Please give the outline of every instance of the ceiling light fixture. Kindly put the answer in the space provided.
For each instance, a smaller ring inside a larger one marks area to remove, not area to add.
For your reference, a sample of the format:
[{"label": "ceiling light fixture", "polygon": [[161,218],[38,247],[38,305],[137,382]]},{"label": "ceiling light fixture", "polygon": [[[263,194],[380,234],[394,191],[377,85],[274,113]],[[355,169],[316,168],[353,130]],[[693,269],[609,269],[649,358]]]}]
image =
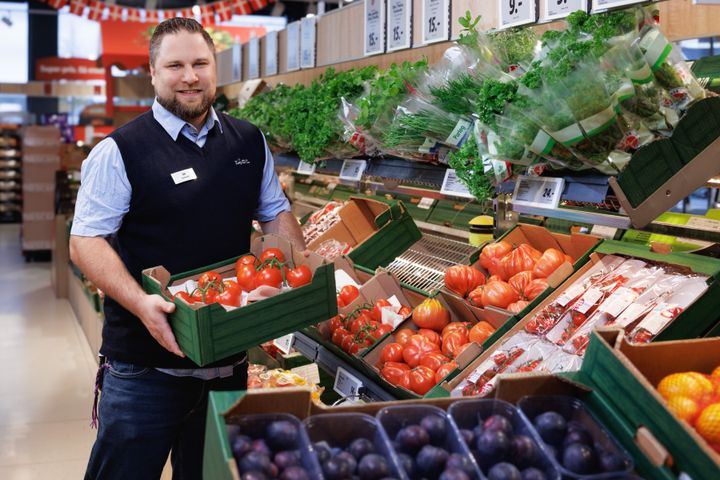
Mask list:
[{"label": "ceiling light fixture", "polygon": [[195,16],[199,16],[201,14],[201,10],[199,4],[198,6],[197,4],[192,7],[192,11]]}]

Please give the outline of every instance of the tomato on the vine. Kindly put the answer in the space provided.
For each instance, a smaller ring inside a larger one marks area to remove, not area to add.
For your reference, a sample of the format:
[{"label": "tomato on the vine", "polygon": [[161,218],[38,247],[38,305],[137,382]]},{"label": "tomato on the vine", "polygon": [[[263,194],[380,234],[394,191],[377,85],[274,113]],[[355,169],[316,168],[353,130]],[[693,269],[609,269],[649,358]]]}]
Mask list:
[{"label": "tomato on the vine", "polygon": [[203,290],[201,288],[197,288],[192,294],[192,299],[196,302],[204,303],[209,304],[214,302],[218,292],[215,288],[208,288],[203,294]]},{"label": "tomato on the vine", "polygon": [[255,288],[263,285],[270,286],[277,288],[280,288],[283,280],[281,271],[278,267],[274,266],[267,266],[260,270],[257,274],[255,278]]},{"label": "tomato on the vine", "polygon": [[386,298],[382,298],[375,301],[372,310],[370,314],[373,320],[378,321],[382,321],[382,308],[384,307],[391,306],[390,302]]},{"label": "tomato on the vine", "polygon": [[342,342],[345,337],[351,336],[349,331],[343,327],[340,327],[333,331],[331,340],[334,345],[341,346]]},{"label": "tomato on the vine", "polygon": [[293,288],[296,288],[310,283],[312,279],[312,273],[310,269],[307,265],[300,265],[293,269],[289,269],[286,274],[286,279],[289,286]]},{"label": "tomato on the vine", "polygon": [[203,289],[210,285],[214,286],[218,289],[222,282],[222,276],[218,273],[214,271],[209,271],[200,275],[198,279],[198,284],[199,288]]},{"label": "tomato on the vine", "polygon": [[339,290],[338,297],[339,301],[342,301],[344,306],[348,305],[354,301],[359,295],[359,290],[356,286],[352,285],[346,285]]},{"label": "tomato on the vine", "polygon": [[235,281],[229,280],[223,280],[223,291],[217,294],[214,300],[216,302],[228,306],[239,307],[241,300],[241,293],[242,291],[240,287]]},{"label": "tomato on the vine", "polygon": [[390,325],[386,324],[378,324],[371,333],[372,337],[376,339],[380,339],[381,338],[388,333],[392,332],[392,328]]},{"label": "tomato on the vine", "polygon": [[260,256],[260,261],[263,262],[271,258],[277,258],[281,262],[285,262],[286,260],[284,253],[278,248],[271,247],[264,250],[263,251]]},{"label": "tomato on the vine", "polygon": [[411,308],[407,306],[403,306],[399,309],[398,314],[404,318],[406,317],[412,313],[412,308]]},{"label": "tomato on the vine", "polygon": [[175,298],[179,298],[190,304],[196,303],[195,302],[195,301],[188,292],[184,291],[180,291],[174,295]]},{"label": "tomato on the vine", "polygon": [[369,315],[364,311],[356,316],[350,323],[350,333],[356,334],[363,328],[368,326],[372,321]]},{"label": "tomato on the vine", "polygon": [[251,265],[254,267],[258,267],[260,264],[260,262],[256,256],[249,254],[251,255],[245,255],[236,260],[235,266],[237,271],[241,265]]}]

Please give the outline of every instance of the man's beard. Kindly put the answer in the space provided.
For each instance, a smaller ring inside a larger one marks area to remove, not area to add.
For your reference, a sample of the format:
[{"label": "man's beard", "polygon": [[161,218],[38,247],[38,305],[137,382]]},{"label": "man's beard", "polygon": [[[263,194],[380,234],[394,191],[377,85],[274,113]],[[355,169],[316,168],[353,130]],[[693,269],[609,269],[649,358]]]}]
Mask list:
[{"label": "man's beard", "polygon": [[196,107],[190,107],[182,103],[174,96],[169,98],[160,96],[156,93],[157,100],[160,104],[169,111],[186,122],[190,122],[207,113],[212,105],[213,100],[213,96],[207,92],[203,93],[202,101],[200,105]]}]

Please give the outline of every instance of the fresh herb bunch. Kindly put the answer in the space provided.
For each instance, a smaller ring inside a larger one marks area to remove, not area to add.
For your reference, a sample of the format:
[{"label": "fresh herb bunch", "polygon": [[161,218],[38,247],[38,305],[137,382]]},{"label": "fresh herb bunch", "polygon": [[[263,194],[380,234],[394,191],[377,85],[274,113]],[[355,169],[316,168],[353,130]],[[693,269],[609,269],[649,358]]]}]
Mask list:
[{"label": "fresh herb bunch", "polygon": [[248,101],[243,108],[234,108],[228,112],[232,117],[244,119],[252,123],[262,131],[269,145],[277,150],[287,150],[290,146],[290,138],[283,134],[285,117],[276,113],[284,110],[298,88],[280,84],[273,89],[255,96]]},{"label": "fresh herb bunch", "polygon": [[457,43],[466,47],[474,49],[478,48],[480,34],[477,29],[477,26],[481,19],[480,15],[474,18],[472,16],[470,10],[467,10],[464,17],[459,17],[458,22],[463,28],[460,33]]},{"label": "fresh herb bunch", "polygon": [[482,123],[495,130],[496,126],[496,122],[495,115],[502,113],[508,103],[512,103],[516,96],[518,85],[516,81],[504,82],[492,79],[487,79],[483,84],[479,94],[476,106],[475,111]]},{"label": "fresh herb bunch", "polygon": [[432,103],[443,110],[460,115],[471,115],[482,87],[483,81],[467,73],[463,73],[457,77],[450,80],[443,86],[434,87],[430,87],[430,93],[434,96]]},{"label": "fresh herb bunch", "polygon": [[486,174],[482,158],[479,156],[478,147],[475,136],[471,135],[466,143],[458,150],[450,153],[448,161],[450,167],[454,169],[461,182],[466,185],[471,194],[480,202],[484,201],[493,197],[495,190],[493,185],[494,179],[491,172]]},{"label": "fresh herb bunch", "polygon": [[457,124],[458,120],[455,116],[442,111],[438,109],[426,108],[421,108],[414,112],[404,111],[399,111],[390,126],[385,135],[383,144],[390,148],[401,147],[407,145],[416,145],[419,140],[421,145],[426,137],[433,138],[442,141],[448,137],[452,132]]},{"label": "fresh herb bunch", "polygon": [[514,28],[488,34],[491,43],[490,47],[493,51],[497,52],[504,63],[503,69],[507,70],[509,66],[531,62],[535,54],[535,48],[538,40],[536,35],[532,29],[528,28]]}]

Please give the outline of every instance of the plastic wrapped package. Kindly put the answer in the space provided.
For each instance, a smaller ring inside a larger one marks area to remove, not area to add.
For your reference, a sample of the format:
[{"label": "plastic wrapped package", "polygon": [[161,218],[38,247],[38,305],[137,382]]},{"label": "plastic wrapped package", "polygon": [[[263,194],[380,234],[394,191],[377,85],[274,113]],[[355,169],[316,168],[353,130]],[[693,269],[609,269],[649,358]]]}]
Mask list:
[{"label": "plastic wrapped package", "polygon": [[343,207],[343,203],[339,202],[330,202],[321,209],[313,213],[302,227],[303,237],[307,245],[327,231],[340,221],[339,210]]}]

